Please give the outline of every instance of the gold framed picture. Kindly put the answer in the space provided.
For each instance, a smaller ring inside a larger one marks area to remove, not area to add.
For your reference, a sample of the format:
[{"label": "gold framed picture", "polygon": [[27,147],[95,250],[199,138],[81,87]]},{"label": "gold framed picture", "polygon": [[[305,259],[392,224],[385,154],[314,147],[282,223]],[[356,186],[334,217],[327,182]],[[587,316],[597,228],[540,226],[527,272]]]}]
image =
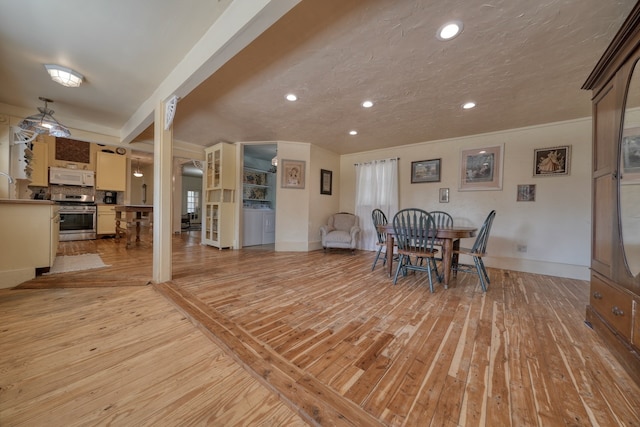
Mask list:
[{"label": "gold framed picture", "polygon": [[283,159],[281,169],[281,188],[301,189],[305,189],[305,172],[306,162],[304,161]]}]

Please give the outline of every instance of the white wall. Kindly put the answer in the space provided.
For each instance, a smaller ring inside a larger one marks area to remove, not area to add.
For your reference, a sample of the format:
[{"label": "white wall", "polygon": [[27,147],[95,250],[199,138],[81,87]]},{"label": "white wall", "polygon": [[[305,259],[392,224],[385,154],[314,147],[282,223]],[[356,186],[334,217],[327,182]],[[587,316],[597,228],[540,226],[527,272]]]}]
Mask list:
[{"label": "white wall", "polygon": [[[276,190],[277,207],[276,212],[276,236],[275,251],[309,251],[309,234],[310,222],[309,217],[311,191],[309,182],[311,149],[309,143],[283,142],[278,141],[278,166]],[[281,188],[281,166],[284,159],[290,160],[305,161],[305,177],[306,183],[304,189]]]},{"label": "white wall", "polygon": [[[418,207],[428,210],[445,210],[451,213],[458,225],[475,225],[479,227],[492,209],[497,211],[488,246],[489,257],[484,261],[488,266],[585,280],[589,279],[591,222],[591,183],[592,123],[591,118],[460,138],[422,143],[343,156],[340,160],[340,211],[355,211],[355,163],[399,156],[399,208]],[[501,191],[458,191],[461,150],[499,145],[504,144],[503,186]],[[571,145],[570,175],[566,176],[534,177],[534,149],[560,146]],[[412,184],[410,177],[411,162],[441,158],[441,182]],[[536,184],[536,202],[516,202],[517,184]],[[439,188],[450,188],[450,203],[438,203]],[[517,245],[527,245],[527,253],[517,252]],[[474,240],[468,239],[461,244],[470,246]]]},{"label": "white wall", "polygon": [[[154,186],[153,175],[153,165],[140,165],[140,169],[144,176],[138,178],[133,176],[133,172],[137,167],[138,163],[131,161],[131,167],[129,173],[130,190],[129,193],[129,204],[138,205],[152,205],[153,203]],[[143,184],[146,184],[146,200],[143,202]]]},{"label": "white wall", "polygon": [[[328,217],[333,214],[340,211],[339,207],[340,199],[340,158],[336,153],[311,145],[311,161],[308,168],[309,172],[307,179],[311,193],[310,193],[309,240],[309,250],[322,249],[320,229],[321,225],[326,225]],[[320,194],[321,182],[321,178],[320,173],[321,169],[332,171],[332,178],[333,182],[331,195],[326,195]]]}]

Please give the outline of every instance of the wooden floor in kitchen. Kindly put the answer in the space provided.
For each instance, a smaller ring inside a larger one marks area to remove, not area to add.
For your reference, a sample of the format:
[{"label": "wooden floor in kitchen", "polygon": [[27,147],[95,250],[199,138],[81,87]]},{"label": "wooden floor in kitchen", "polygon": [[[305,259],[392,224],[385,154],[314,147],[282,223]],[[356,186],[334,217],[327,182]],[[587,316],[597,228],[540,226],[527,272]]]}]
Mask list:
[{"label": "wooden floor in kitchen", "polygon": [[490,291],[482,294],[476,276],[461,273],[446,291],[439,285],[431,295],[424,275],[409,274],[393,286],[381,265],[371,272],[372,252],[276,253],[271,247],[224,251],[200,245],[198,231],[173,236],[173,281],[150,285],[152,253],[149,241],[129,250],[112,239],[60,243],[59,255],[98,253],[108,268],[41,276],[14,289],[0,289],[0,426],[146,425],[285,426],[303,425],[510,426],[640,426],[640,387],[630,379],[597,336],[583,323],[588,296],[588,282],[490,268]]}]

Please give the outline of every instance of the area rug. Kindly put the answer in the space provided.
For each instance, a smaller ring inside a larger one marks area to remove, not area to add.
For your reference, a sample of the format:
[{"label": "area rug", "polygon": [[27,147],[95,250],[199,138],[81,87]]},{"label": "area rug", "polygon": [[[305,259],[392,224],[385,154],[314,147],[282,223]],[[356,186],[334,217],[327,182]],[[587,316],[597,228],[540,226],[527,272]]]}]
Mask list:
[{"label": "area rug", "polygon": [[43,275],[55,274],[69,272],[86,270],[109,267],[109,265],[104,264],[102,260],[98,254],[82,254],[84,255],[66,256],[57,256],[54,261],[53,265],[48,273],[44,273]]}]

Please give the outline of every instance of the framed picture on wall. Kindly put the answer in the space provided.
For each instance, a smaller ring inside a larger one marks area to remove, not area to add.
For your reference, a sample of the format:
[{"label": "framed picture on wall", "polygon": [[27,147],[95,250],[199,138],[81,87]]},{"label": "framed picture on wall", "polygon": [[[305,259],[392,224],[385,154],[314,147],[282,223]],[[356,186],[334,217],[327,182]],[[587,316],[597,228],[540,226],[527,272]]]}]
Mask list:
[{"label": "framed picture on wall", "polygon": [[305,161],[291,160],[283,159],[281,169],[281,188],[304,189],[305,187]]},{"label": "framed picture on wall", "polygon": [[415,161],[411,163],[411,183],[438,182],[440,181],[441,158],[429,160]]},{"label": "framed picture on wall", "polygon": [[449,201],[449,188],[440,188],[439,191],[439,202],[442,203],[448,203]]},{"label": "framed picture on wall", "polygon": [[461,152],[461,159],[459,191],[496,190],[502,190],[503,143],[501,145],[489,147],[463,150]]},{"label": "framed picture on wall", "polygon": [[538,177],[545,176],[569,175],[571,146],[559,146],[557,147],[543,148],[534,150],[534,176]]},{"label": "framed picture on wall", "polygon": [[631,128],[623,130],[623,133],[621,151],[621,169],[622,173],[621,180],[621,184],[624,184],[632,182],[637,183],[640,179],[640,128]]},{"label": "framed picture on wall", "polygon": [[321,183],[320,194],[329,195],[333,194],[332,193],[332,171],[321,169]]},{"label": "framed picture on wall", "polygon": [[517,185],[517,201],[519,202],[523,201],[524,202],[532,201],[531,202],[535,201],[535,192],[536,184],[530,184],[528,185]]}]

